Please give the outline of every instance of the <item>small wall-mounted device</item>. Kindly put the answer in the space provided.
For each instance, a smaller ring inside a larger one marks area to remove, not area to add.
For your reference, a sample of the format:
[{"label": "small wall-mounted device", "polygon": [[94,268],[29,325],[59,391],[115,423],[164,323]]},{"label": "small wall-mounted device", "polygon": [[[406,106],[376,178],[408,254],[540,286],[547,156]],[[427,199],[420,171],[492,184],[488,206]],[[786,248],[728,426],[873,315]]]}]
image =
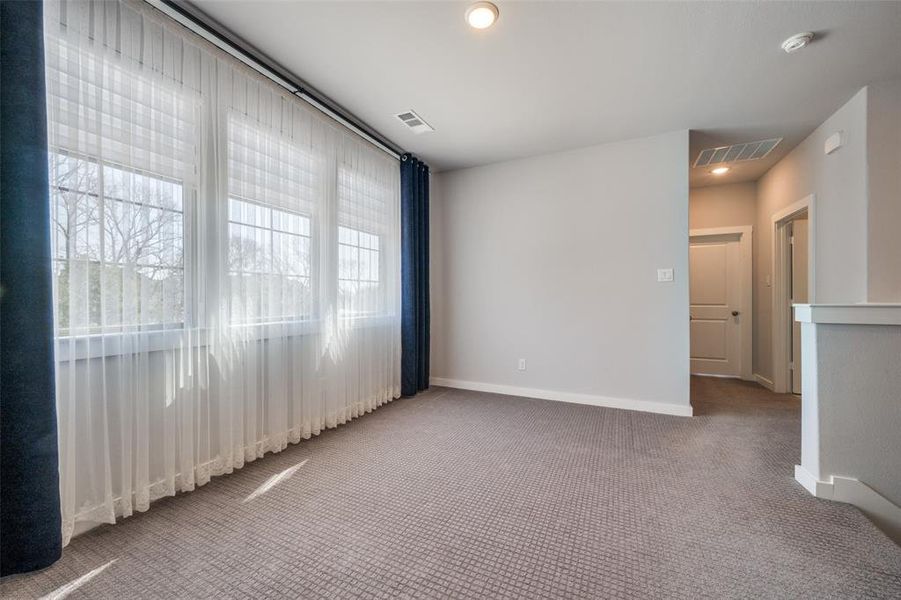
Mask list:
[{"label": "small wall-mounted device", "polygon": [[827,138],[824,144],[824,151],[826,155],[828,155],[834,152],[841,147],[843,142],[843,138],[842,131],[838,131],[833,134]]},{"label": "small wall-mounted device", "polygon": [[671,268],[665,268],[661,269],[657,269],[657,282],[671,282],[674,280],[673,269]]}]

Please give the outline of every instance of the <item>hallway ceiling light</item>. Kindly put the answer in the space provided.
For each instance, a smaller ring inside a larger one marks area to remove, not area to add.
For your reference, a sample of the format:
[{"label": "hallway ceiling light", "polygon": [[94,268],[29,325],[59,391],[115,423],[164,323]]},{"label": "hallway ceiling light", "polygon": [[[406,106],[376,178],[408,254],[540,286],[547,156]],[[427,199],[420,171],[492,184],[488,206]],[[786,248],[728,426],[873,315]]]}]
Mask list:
[{"label": "hallway ceiling light", "polygon": [[715,175],[723,175],[729,171],[731,167],[724,166],[720,166],[722,167],[718,167],[711,170],[711,173]]},{"label": "hallway ceiling light", "polygon": [[781,48],[787,53],[793,53],[807,46],[814,38],[814,33],[810,32],[802,32],[794,35],[785,40],[781,45]]},{"label": "hallway ceiling light", "polygon": [[498,8],[490,2],[483,1],[477,2],[468,7],[465,13],[465,19],[470,26],[476,29],[485,29],[493,25],[497,19],[499,14]]}]

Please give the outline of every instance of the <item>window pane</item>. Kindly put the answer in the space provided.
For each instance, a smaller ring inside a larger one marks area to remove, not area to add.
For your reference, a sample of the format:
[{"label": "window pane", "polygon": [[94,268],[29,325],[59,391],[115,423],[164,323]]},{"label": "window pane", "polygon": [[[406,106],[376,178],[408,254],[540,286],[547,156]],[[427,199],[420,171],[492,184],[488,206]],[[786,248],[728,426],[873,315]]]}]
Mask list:
[{"label": "window pane", "polygon": [[[229,206],[236,212],[229,214],[236,219],[271,224],[271,227],[254,226],[233,222],[229,223],[229,261],[230,311],[232,322],[239,323],[266,320],[279,320],[309,316],[311,309],[310,297],[311,243],[310,237],[294,232],[310,232],[309,217],[233,199]],[[263,214],[265,219],[258,219]]]},{"label": "window pane", "polygon": [[60,334],[97,333],[135,326],[150,327],[183,322],[185,312],[183,187],[177,183],[67,154],[52,152],[50,156],[51,184],[52,253],[55,260],[56,310]]},{"label": "window pane", "polygon": [[379,252],[374,250],[369,252],[370,259],[369,264],[370,269],[368,278],[370,281],[377,282],[379,281]]},{"label": "window pane", "polygon": [[171,323],[170,315],[183,312],[183,279],[181,270],[166,268],[138,267],[134,272],[135,283],[138,287],[139,309],[138,319],[141,324],[164,323]]},{"label": "window pane", "polygon": [[308,276],[309,270],[309,258],[308,253],[309,239],[298,235],[273,232],[273,273]]},{"label": "window pane", "polygon": [[271,210],[261,205],[232,198],[229,199],[229,221],[266,228],[270,227]]},{"label": "window pane", "polygon": [[378,235],[346,227],[339,227],[339,309],[346,315],[363,315],[381,312],[379,289],[379,266]]},{"label": "window pane", "polygon": [[359,267],[358,262],[358,249],[354,247],[341,244],[339,247],[339,269],[338,278],[344,280],[352,280],[358,278]]},{"label": "window pane", "polygon": [[240,272],[264,273],[269,271],[270,237],[269,230],[234,223],[230,223],[229,228],[230,245],[229,250],[229,257],[230,269]]},{"label": "window pane", "polygon": [[273,229],[298,235],[302,235],[309,236],[309,219],[300,215],[279,210],[273,210]]},{"label": "window pane", "polygon": [[368,280],[370,277],[370,260],[371,262],[370,254],[368,250],[360,250],[358,256],[359,254],[359,280]]},{"label": "window pane", "polygon": [[341,244],[358,245],[358,231],[345,227],[339,227],[339,243]]}]

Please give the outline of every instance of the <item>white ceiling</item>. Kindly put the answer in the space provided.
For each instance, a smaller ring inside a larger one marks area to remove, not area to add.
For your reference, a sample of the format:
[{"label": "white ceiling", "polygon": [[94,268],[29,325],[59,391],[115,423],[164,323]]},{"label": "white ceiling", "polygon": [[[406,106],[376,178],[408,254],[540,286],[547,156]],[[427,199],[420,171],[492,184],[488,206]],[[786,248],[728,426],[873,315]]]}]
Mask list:
[{"label": "white ceiling", "polygon": [[[868,82],[901,77],[901,2],[713,2],[519,2],[496,0],[501,17],[491,30],[471,30],[462,19],[467,2],[343,2],[204,0],[193,2],[203,12],[297,76],[337,102],[387,138],[430,163],[434,170],[448,170],[681,129],[692,129],[692,160],[702,147],[782,136],[786,138],[767,160],[741,165],[715,183],[754,180]],[[393,116],[412,108],[437,129],[434,133],[415,135]],[[806,30],[818,33],[815,42],[802,51],[788,56],[778,47],[787,36]],[[705,170],[692,170],[693,186],[713,182]]]}]

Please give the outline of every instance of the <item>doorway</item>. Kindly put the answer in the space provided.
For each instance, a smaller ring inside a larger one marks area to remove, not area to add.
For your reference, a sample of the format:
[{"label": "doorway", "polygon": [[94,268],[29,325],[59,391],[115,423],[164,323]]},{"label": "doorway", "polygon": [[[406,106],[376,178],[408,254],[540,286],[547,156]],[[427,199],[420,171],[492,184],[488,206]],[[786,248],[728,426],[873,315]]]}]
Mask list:
[{"label": "doorway", "polygon": [[690,362],[691,374],[752,380],[752,238],[752,226],[690,230],[689,261],[690,323]]},{"label": "doorway", "polygon": [[[789,302],[792,307],[796,304],[807,303],[808,294],[807,277],[808,240],[809,220],[806,212],[786,224],[786,232],[789,238],[788,248],[789,254],[787,265],[790,271],[789,280]],[[791,372],[791,393],[801,395],[801,324],[794,319],[794,308],[790,313],[792,317],[790,330],[791,344],[791,353],[789,357],[789,368]]]},{"label": "doorway", "polygon": [[813,198],[812,194],[773,216],[773,340],[774,392],[802,394],[801,326],[794,318],[794,305],[814,302],[814,234],[815,228]]}]

